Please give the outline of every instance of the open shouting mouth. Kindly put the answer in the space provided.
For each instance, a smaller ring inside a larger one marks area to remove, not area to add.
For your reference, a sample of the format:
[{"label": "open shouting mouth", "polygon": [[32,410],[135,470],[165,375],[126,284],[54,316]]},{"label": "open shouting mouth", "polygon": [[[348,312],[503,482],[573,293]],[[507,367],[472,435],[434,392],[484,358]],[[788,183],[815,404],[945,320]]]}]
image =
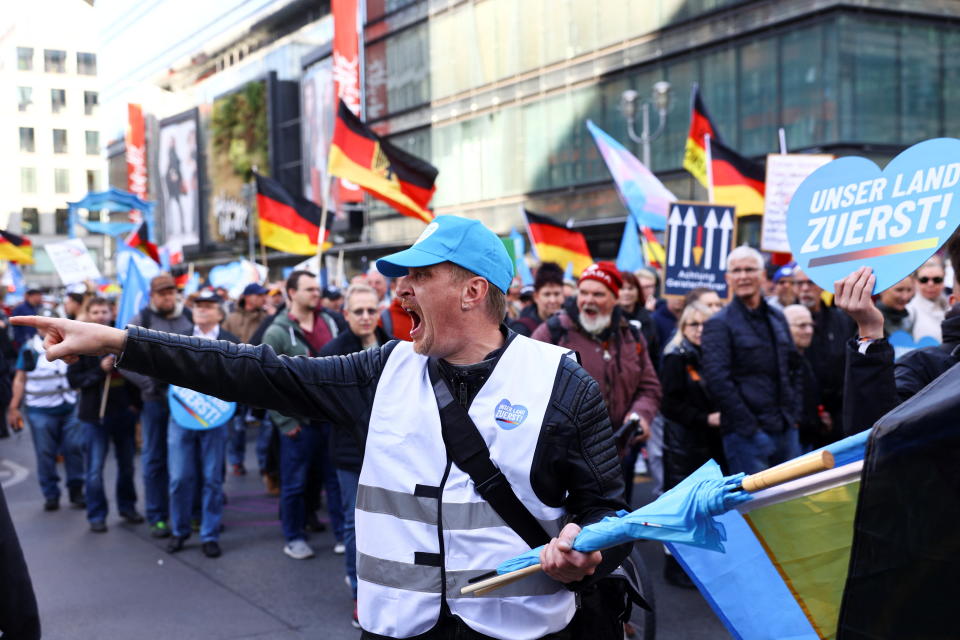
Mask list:
[{"label": "open shouting mouth", "polygon": [[419,311],[411,307],[403,306],[402,308],[406,311],[411,318],[412,322],[412,327],[410,332],[410,336],[415,342],[422,332],[423,323]]}]

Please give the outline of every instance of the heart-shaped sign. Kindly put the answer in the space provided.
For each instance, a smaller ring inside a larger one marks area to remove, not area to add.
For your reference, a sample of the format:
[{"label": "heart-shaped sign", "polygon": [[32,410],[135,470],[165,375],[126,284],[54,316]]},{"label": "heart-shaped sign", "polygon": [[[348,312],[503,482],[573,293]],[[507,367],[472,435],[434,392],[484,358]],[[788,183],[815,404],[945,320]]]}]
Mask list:
[{"label": "heart-shaped sign", "polygon": [[502,399],[495,408],[495,420],[500,427],[505,430],[511,430],[519,426],[526,418],[528,414],[528,410],[525,406],[512,404],[506,399]]},{"label": "heart-shaped sign", "polygon": [[874,294],[887,289],[912,273],[945,243],[960,224],[960,139],[938,138],[919,143],[898,154],[882,172],[872,161],[859,157],[844,157],[824,165],[804,180],[791,199],[787,216],[788,235],[792,253],[799,267],[822,288],[832,292],[835,282],[863,266],[871,267],[876,277]]}]

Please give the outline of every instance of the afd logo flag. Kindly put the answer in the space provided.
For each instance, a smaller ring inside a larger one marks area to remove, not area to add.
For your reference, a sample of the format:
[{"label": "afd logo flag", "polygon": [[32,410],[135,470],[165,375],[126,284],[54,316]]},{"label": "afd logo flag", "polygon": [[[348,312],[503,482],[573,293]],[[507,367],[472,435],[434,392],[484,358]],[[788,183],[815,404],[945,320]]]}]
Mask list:
[{"label": "afd logo flag", "polygon": [[803,181],[791,200],[787,215],[787,228],[791,251],[797,263],[809,277],[825,290],[833,290],[834,283],[862,266],[871,267],[876,277],[875,293],[885,290],[911,274],[947,241],[960,223],[960,139],[939,138],[918,143],[899,154],[881,171],[872,161],[859,157],[844,157],[823,166]]},{"label": "afd logo flag", "polygon": [[645,226],[657,230],[664,230],[666,223],[666,217],[669,206],[676,198],[656,177],[651,171],[623,146],[588,119],[586,124],[615,182],[622,201],[639,226]]},{"label": "afd logo flag", "polygon": [[149,296],[149,286],[146,279],[140,271],[136,260],[132,259],[127,262],[126,274],[120,282],[122,292],[115,324],[116,328],[124,328],[135,315],[147,304]]},{"label": "afd logo flag", "polygon": [[236,408],[236,403],[224,401],[212,396],[182,387],[171,385],[168,392],[168,401],[172,419],[183,428],[195,430],[209,430],[223,425],[234,415]]},{"label": "afd logo flag", "polygon": [[727,298],[728,292],[725,277],[727,266],[727,256],[735,244],[734,207],[702,203],[678,202],[671,206],[668,221],[665,275],[663,295],[683,296],[693,289],[703,287],[715,290],[721,298]]}]

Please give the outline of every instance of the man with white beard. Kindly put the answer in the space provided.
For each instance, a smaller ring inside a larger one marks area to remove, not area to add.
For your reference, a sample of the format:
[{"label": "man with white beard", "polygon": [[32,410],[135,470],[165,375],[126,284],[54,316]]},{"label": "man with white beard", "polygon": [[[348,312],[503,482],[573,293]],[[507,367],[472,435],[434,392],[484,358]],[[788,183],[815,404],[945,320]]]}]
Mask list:
[{"label": "man with white beard", "polygon": [[622,454],[632,443],[644,442],[650,434],[650,426],[658,410],[662,394],[660,384],[651,362],[644,337],[628,321],[617,304],[622,278],[615,265],[609,262],[598,262],[584,270],[579,279],[575,304],[567,303],[562,311],[541,324],[532,334],[532,338],[566,347],[578,353],[583,367],[599,384],[610,415],[611,423],[619,436],[617,444]]}]

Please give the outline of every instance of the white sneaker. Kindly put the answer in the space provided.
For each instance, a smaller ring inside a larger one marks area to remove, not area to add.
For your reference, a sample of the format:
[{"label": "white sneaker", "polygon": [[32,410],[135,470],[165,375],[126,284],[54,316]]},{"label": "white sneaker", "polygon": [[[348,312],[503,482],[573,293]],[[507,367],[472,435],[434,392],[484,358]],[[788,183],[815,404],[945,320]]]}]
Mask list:
[{"label": "white sneaker", "polygon": [[284,546],[283,550],[286,555],[294,559],[301,560],[310,558],[314,556],[314,552],[310,546],[302,539],[290,541]]},{"label": "white sneaker", "polygon": [[337,542],[333,548],[333,553],[339,555],[345,554],[345,545],[341,542]]}]

